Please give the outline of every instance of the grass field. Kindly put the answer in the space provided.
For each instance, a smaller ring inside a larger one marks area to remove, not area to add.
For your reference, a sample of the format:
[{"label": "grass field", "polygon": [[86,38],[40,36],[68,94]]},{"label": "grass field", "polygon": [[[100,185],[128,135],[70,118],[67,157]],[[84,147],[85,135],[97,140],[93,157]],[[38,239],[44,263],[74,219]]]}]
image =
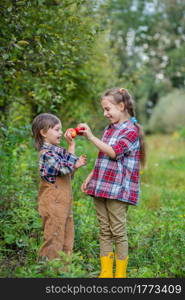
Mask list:
[{"label": "grass field", "polygon": [[[0,243],[1,255],[0,277],[97,277],[99,272],[99,255],[98,226],[92,198],[83,194],[80,190],[80,185],[93,167],[97,151],[92,145],[82,138],[77,139],[77,154],[87,153],[88,159],[88,164],[76,172],[73,182],[74,208],[75,232],[75,240],[74,253],[70,267],[64,274],[62,270],[61,261],[56,259],[50,262],[37,262],[37,253],[42,241],[42,232],[41,223],[36,206],[38,178],[37,165],[37,154],[32,150],[31,143],[22,143],[21,150],[14,147],[13,153],[9,161],[11,176],[7,182],[7,175],[3,179],[3,201],[6,209],[1,213],[0,232],[2,238]],[[185,210],[184,206],[185,194],[185,141],[179,139],[175,136],[168,136],[156,135],[146,137],[148,158],[146,168],[141,171],[141,195],[138,207],[129,207],[127,224],[129,241],[129,253],[128,278],[185,277],[185,266],[184,262],[185,248],[185,237],[184,233],[185,223]]]}]

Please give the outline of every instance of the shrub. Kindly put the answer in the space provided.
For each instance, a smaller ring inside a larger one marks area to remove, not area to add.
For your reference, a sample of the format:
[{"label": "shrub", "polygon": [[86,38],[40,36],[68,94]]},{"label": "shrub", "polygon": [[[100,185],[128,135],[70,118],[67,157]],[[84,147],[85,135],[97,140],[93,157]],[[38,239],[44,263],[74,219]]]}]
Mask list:
[{"label": "shrub", "polygon": [[153,113],[149,121],[149,130],[153,132],[157,132],[170,133],[175,131],[185,126],[185,117],[184,119],[185,111],[185,91],[175,90],[173,92],[162,98],[161,98],[156,106],[153,111]]}]

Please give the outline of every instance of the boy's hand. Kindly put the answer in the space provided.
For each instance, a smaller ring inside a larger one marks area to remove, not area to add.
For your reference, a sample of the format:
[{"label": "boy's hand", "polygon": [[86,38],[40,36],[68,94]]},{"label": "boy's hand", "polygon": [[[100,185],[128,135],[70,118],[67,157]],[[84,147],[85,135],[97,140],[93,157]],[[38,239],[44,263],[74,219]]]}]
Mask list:
[{"label": "boy's hand", "polygon": [[66,132],[65,131],[64,136],[66,140],[69,145],[75,144],[75,142],[71,135],[71,134],[67,129]]},{"label": "boy's hand", "polygon": [[85,154],[84,154],[80,156],[75,165],[75,168],[80,168],[80,167],[85,165],[87,161],[87,158]]},{"label": "boy's hand", "polygon": [[80,123],[80,125],[79,123],[77,127],[80,128],[84,127],[82,128],[85,128],[78,131],[83,135],[83,136],[89,138],[87,139],[91,139],[93,136],[92,132],[89,126],[85,123]]}]

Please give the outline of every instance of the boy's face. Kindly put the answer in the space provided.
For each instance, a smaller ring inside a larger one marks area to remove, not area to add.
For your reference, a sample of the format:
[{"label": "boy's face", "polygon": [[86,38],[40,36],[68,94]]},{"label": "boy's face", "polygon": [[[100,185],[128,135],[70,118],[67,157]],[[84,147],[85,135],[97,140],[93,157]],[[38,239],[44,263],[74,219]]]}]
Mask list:
[{"label": "boy's face", "polygon": [[41,129],[41,134],[44,138],[44,142],[46,142],[50,144],[57,145],[61,144],[60,143],[61,138],[63,133],[62,130],[62,128],[61,123],[56,124],[53,128],[49,128],[46,132],[43,132]]}]

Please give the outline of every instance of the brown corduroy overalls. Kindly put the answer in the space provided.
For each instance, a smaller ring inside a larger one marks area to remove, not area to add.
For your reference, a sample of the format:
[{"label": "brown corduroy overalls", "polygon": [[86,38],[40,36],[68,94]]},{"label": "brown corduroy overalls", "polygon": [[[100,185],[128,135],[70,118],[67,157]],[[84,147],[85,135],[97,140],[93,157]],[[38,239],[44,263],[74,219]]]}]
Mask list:
[{"label": "brown corduroy overalls", "polygon": [[[62,251],[67,254],[71,254],[73,249],[74,237],[74,227],[72,209],[72,198],[71,175],[69,174],[65,175],[56,177],[56,182],[53,184],[41,179],[39,188],[38,201],[38,211],[42,218],[43,223],[44,235],[44,243],[41,247],[39,253],[39,257],[46,257],[50,260],[59,257],[58,251]],[[42,151],[40,154],[44,152]]]}]

